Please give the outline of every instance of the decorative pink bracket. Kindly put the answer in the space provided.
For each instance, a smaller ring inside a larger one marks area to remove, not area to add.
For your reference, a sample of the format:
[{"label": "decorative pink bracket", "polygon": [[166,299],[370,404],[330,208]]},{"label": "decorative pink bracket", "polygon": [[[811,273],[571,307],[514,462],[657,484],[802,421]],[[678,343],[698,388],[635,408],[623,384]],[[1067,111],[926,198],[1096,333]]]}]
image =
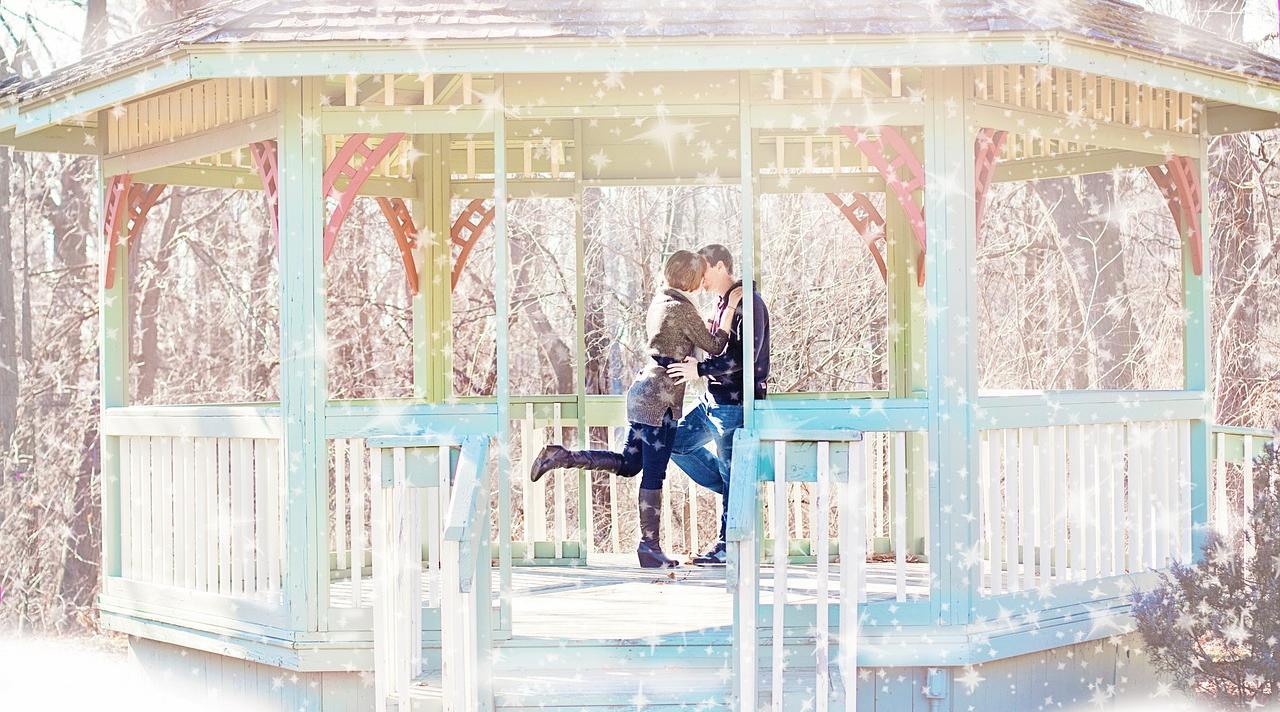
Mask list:
[{"label": "decorative pink bracket", "polygon": [[[385,135],[375,148],[369,146],[369,134],[360,133],[352,135],[341,147],[324,173],[322,189],[325,196],[336,199],[337,203],[326,224],[324,234],[323,259],[327,261],[331,253],[342,225],[361,187],[380,163],[403,139],[405,133],[392,133]],[[345,175],[349,180],[345,191],[337,191],[337,181]],[[359,166],[353,165],[353,160],[358,154],[362,159]]]},{"label": "decorative pink bracket", "polygon": [[879,140],[874,140],[857,127],[841,126],[840,130],[848,137],[876,168],[886,182],[886,186],[896,199],[906,215],[909,224],[920,248],[917,273],[918,284],[923,287],[925,278],[924,262],[927,245],[923,209],[913,194],[924,187],[925,175],[921,163],[899,131],[891,126],[878,127]]},{"label": "decorative pink bracket", "polygon": [[268,203],[272,232],[278,243],[279,239],[278,161],[277,142],[273,139],[250,144],[251,155],[260,177],[264,193]]},{"label": "decorative pink bracket", "polygon": [[1180,235],[1187,234],[1192,251],[1192,268],[1195,275],[1202,275],[1202,249],[1203,239],[1200,213],[1202,205],[1196,168],[1191,158],[1183,156],[1173,156],[1160,166],[1150,166],[1146,169],[1166,201]]},{"label": "decorative pink bracket", "polygon": [[975,212],[977,241],[981,244],[981,231],[987,193],[993,178],[996,165],[1007,138],[1007,131],[984,128],[980,130],[975,143]]},{"label": "decorative pink bracket", "polygon": [[109,182],[104,217],[104,242],[105,248],[104,265],[104,285],[110,290],[114,285],[116,249],[122,228],[127,228],[127,233],[124,237],[124,244],[131,247],[136,246],[150,211],[167,185],[133,183],[130,174],[112,176]]},{"label": "decorative pink bracket", "polygon": [[887,282],[887,267],[883,256],[876,244],[885,242],[885,220],[865,193],[854,193],[850,202],[846,203],[841,196],[835,193],[826,193],[827,198],[840,210],[856,231],[875,260],[882,278]]},{"label": "decorative pink bracket", "polygon": [[451,243],[461,248],[452,268],[451,287],[456,288],[459,278],[473,248],[489,224],[493,221],[495,212],[492,205],[486,207],[484,199],[477,198],[470,201],[451,226]]},{"label": "decorative pink bracket", "polygon": [[415,295],[419,293],[419,278],[413,252],[417,245],[417,231],[407,204],[402,198],[377,197],[377,201],[390,226],[400,252],[410,292]]}]

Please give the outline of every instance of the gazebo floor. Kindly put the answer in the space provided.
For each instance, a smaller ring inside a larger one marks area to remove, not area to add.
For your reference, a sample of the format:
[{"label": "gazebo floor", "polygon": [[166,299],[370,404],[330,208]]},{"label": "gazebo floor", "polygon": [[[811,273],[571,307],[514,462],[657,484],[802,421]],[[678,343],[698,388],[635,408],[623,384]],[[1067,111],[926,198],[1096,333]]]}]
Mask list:
[{"label": "gazebo floor", "polygon": [[[587,567],[517,567],[513,569],[512,642],[528,639],[552,641],[609,641],[651,643],[686,639],[691,643],[706,643],[716,639],[728,641],[734,602],[725,585],[726,567],[685,566],[669,570],[639,569],[633,554],[595,554]],[[867,601],[892,599],[895,591],[893,562],[866,564]],[[788,566],[789,603],[812,603],[816,587],[816,568],[813,564]],[[907,564],[907,596],[911,598],[928,596],[928,564]],[[761,572],[761,602],[773,601],[772,568],[764,565]],[[838,596],[839,563],[830,565],[830,600],[834,603]]]}]

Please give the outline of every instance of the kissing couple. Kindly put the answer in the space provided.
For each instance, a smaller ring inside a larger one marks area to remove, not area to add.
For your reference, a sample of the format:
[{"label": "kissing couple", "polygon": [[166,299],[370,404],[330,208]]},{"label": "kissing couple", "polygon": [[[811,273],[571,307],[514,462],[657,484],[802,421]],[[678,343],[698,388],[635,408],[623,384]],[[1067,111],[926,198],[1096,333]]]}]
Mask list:
[{"label": "kissing couple", "polygon": [[[556,444],[544,447],[532,464],[530,476],[535,483],[548,471],[564,468],[609,472],[629,477],[641,474],[638,502],[640,533],[637,555],[641,568],[672,568],[680,563],[664,554],[660,542],[662,489],[671,459],[695,482],[722,496],[719,538],[711,549],[691,560],[695,565],[723,565],[726,561],[725,531],[734,433],[743,425],[743,319],[739,308],[743,295],[743,282],[734,277],[732,253],[722,244],[710,244],[695,252],[678,250],[665,261],[664,282],[650,302],[646,316],[647,359],[627,392],[626,406],[629,431],[621,453],[607,450],[570,450]],[[754,398],[765,399],[769,365],[769,313],[758,291],[754,291]],[[706,395],[691,412],[683,414],[685,385],[700,378],[707,378]],[[720,296],[715,315],[705,321],[689,296],[703,290]],[[698,349],[710,355],[701,361],[694,355]],[[714,453],[705,446],[714,442]]]}]

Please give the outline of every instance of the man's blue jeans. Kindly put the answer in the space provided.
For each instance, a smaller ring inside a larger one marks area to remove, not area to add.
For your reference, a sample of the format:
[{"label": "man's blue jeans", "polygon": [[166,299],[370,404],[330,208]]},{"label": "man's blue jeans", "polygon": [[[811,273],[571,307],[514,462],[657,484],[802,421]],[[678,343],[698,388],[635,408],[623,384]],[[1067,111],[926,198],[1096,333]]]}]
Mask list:
[{"label": "man's blue jeans", "polygon": [[[697,407],[685,415],[678,423],[672,448],[672,460],[695,482],[721,495],[722,503],[720,541],[724,541],[726,529],[730,471],[734,433],[743,423],[742,407],[738,405],[720,405],[705,399]],[[715,454],[704,446],[713,442],[715,446]]]}]

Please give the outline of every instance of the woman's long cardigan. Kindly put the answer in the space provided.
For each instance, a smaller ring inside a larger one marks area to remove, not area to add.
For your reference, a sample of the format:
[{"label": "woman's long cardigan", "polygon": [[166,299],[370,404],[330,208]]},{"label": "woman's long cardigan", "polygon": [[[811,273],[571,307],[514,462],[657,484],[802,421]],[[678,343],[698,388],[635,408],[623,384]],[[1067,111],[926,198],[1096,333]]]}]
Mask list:
[{"label": "woman's long cardigan", "polygon": [[660,427],[666,410],[670,410],[674,419],[681,418],[685,386],[674,382],[668,375],[665,368],[667,364],[680,361],[694,354],[695,349],[701,349],[712,355],[719,354],[726,346],[730,335],[723,329],[710,333],[697,309],[683,293],[670,287],[664,287],[654,297],[648,310],[646,326],[648,336],[647,361],[627,393],[627,418],[631,422]]}]

